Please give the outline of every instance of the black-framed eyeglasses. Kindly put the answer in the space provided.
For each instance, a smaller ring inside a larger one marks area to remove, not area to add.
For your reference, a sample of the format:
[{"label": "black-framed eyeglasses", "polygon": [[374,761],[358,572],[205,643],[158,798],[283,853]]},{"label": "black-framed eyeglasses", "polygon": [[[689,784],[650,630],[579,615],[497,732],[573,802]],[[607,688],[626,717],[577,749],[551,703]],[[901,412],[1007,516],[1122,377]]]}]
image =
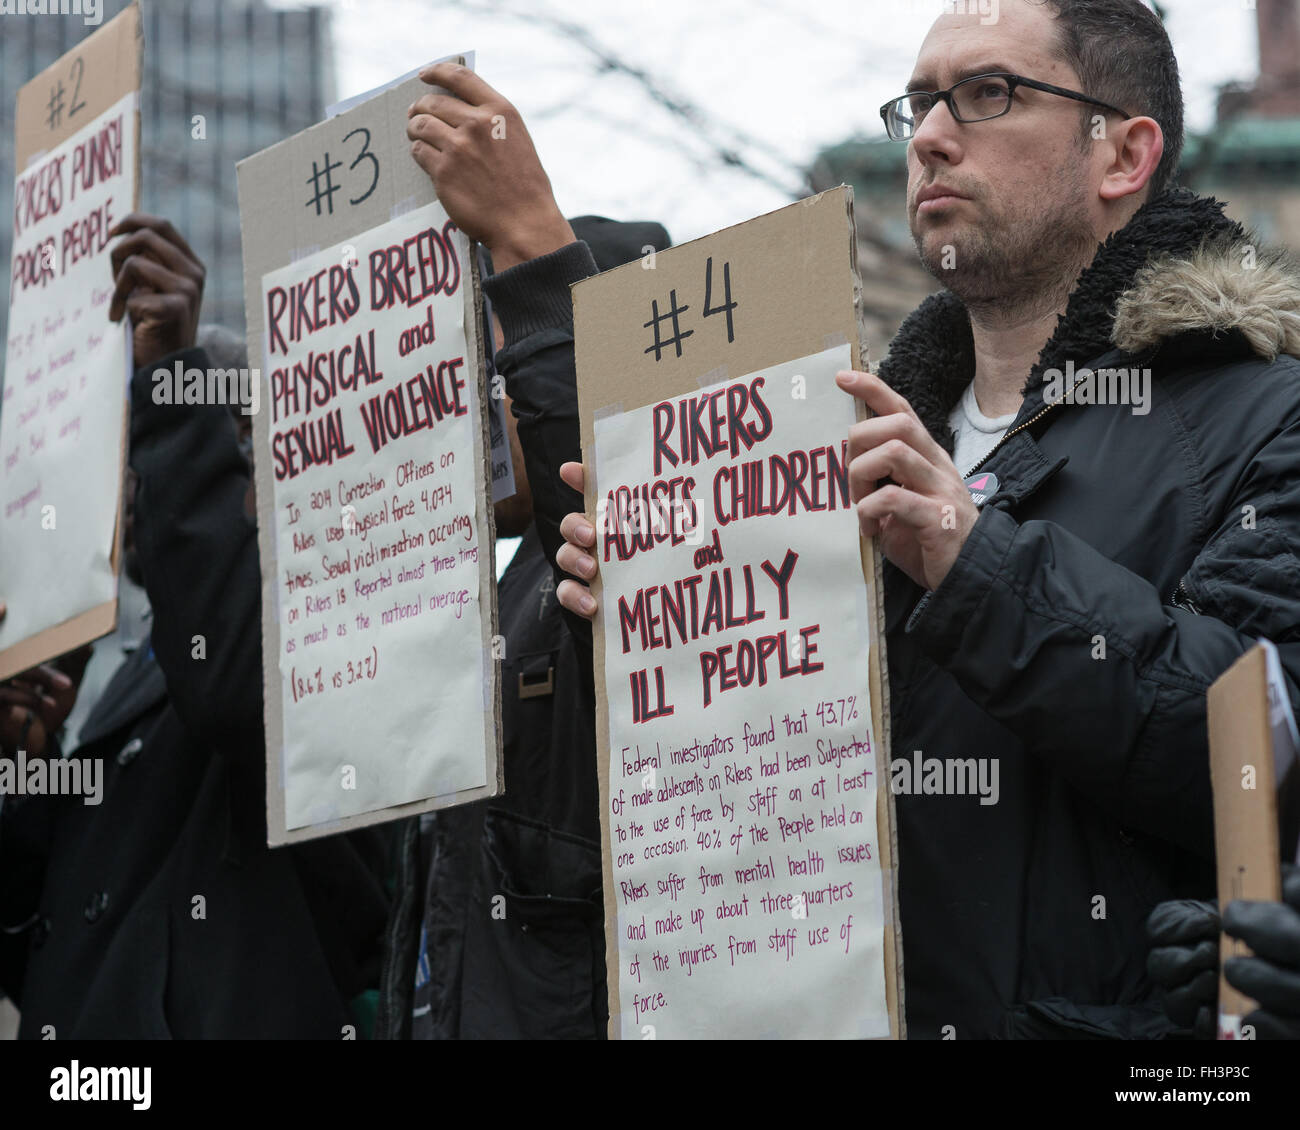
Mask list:
[{"label": "black-framed eyeglasses", "polygon": [[913,91],[882,106],[880,112],[890,139],[901,141],[910,140],[928,112],[939,101],[945,102],[956,121],[966,123],[984,121],[1007,114],[1011,109],[1016,88],[1022,86],[1069,98],[1109,110],[1127,120],[1131,118],[1124,110],[1081,93],[1010,73],[995,72],[968,77],[947,90],[931,92]]}]

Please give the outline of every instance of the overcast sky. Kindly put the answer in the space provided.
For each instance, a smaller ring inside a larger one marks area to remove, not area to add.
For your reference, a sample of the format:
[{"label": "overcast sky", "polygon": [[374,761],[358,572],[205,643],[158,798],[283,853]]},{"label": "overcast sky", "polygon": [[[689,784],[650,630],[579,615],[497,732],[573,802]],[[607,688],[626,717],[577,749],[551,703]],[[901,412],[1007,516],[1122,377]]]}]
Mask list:
[{"label": "overcast sky", "polygon": [[[369,89],[438,56],[475,49],[480,73],[521,109],[565,213],[662,220],[678,243],[786,204],[799,183],[798,171],[821,147],[855,135],[881,137],[877,106],[904,87],[917,49],[943,0],[412,0],[328,0],[336,12],[335,37],[341,98]],[[1230,79],[1252,79],[1257,68],[1255,14],[1246,0],[1166,0],[1170,32],[1180,61],[1191,129],[1204,129],[1212,123],[1215,87]],[[690,103],[706,117],[704,132],[663,108],[631,76],[602,70],[596,54],[573,35],[546,22],[546,16],[580,27],[597,48],[646,73],[666,94]],[[731,147],[764,174],[764,180],[727,166],[717,153]]]}]

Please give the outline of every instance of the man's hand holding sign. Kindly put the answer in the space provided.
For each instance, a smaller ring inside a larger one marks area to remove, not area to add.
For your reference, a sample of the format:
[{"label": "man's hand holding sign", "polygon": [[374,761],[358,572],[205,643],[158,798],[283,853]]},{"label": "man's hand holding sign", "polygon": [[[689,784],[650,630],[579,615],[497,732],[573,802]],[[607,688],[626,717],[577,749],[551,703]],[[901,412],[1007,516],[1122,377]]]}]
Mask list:
[{"label": "man's hand holding sign", "polygon": [[954,461],[929,433],[907,400],[872,373],[844,372],[836,375],[839,386],[865,403],[876,415],[849,428],[849,477],[851,497],[856,505],[863,537],[878,537],[882,553],[917,584],[934,591],[949,572],[979,515]]},{"label": "man's hand holding sign", "polygon": [[[279,670],[266,687],[268,837],[277,845],[500,793],[499,662],[492,541],[491,391],[484,376],[477,258],[467,232],[435,198],[425,171],[412,160],[408,110],[428,89],[413,77],[383,89],[238,166],[251,358],[260,356],[271,403],[253,418],[265,651]],[[339,153],[352,154],[348,177],[330,180]],[[284,194],[285,183],[311,183],[316,195]],[[466,121],[455,136],[472,141],[474,124]],[[454,98],[435,103],[447,114]],[[475,722],[464,734],[465,710]]]},{"label": "man's hand holding sign", "polygon": [[[849,428],[849,482],[863,537],[878,537],[882,554],[917,583],[933,591],[946,577],[980,514],[951,458],[930,435],[906,399],[871,373],[846,371],[837,375],[838,386],[862,400],[876,415]],[[591,620],[597,607],[585,586],[599,571],[595,558],[587,551],[595,545],[595,531],[583,513],[571,513],[561,525],[566,542],[556,557],[560,567],[583,583],[565,580],[556,593],[567,610]],[[586,478],[581,464],[569,463],[561,469],[566,483],[581,492]]]},{"label": "man's hand holding sign", "polygon": [[108,318],[118,323],[125,313],[130,315],[133,333],[133,361],[137,368],[157,362],[168,355],[195,345],[206,272],[193,249],[166,218],[133,213],[114,226],[109,237],[124,237],[115,242],[110,253],[114,287]]},{"label": "man's hand holding sign", "polygon": [[407,129],[412,155],[434,183],[439,200],[467,236],[482,243],[492,255],[494,269],[499,272],[574,242],[574,232],[556,204],[549,181],[517,109],[467,66],[441,62],[420,73],[421,80],[451,92],[426,94],[409,107]]}]

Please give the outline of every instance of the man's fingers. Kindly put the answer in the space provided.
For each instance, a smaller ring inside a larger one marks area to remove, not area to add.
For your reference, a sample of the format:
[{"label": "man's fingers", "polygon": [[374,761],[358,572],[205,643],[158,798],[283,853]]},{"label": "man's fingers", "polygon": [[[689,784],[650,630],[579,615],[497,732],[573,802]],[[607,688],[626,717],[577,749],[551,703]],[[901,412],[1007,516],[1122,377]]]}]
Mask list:
[{"label": "man's fingers", "polygon": [[38,756],[44,753],[48,732],[38,712],[30,708],[0,706],[0,745],[12,749],[21,749]]},{"label": "man's fingers", "polygon": [[906,413],[897,412],[886,415],[878,415],[851,425],[848,437],[848,457],[849,461],[893,439],[902,440],[936,466],[944,466],[952,461],[916,416]]},{"label": "man's fingers", "polygon": [[[585,581],[592,579],[596,574],[598,568],[596,559],[583,551],[581,547],[595,545],[595,530],[583,513],[569,513],[561,522],[560,531],[567,541],[556,553],[556,564],[566,572]],[[590,618],[595,612],[595,602],[584,586],[575,582],[565,581],[556,589],[562,605],[577,614]],[[580,464],[571,463],[563,465],[568,468],[582,468]]]},{"label": "man's fingers", "polygon": [[563,580],[556,590],[558,600],[565,609],[586,619],[593,619],[596,611],[596,602],[584,586],[573,580]]},{"label": "man's fingers", "polygon": [[419,78],[426,84],[440,86],[472,106],[478,106],[488,102],[501,100],[501,96],[485,81],[468,67],[454,63],[446,62],[433,65],[420,72]]},{"label": "man's fingers", "polygon": [[197,299],[194,281],[169,270],[153,260],[137,254],[126,260],[117,273],[109,315],[111,321],[120,321],[131,292],[142,285],[156,292],[182,295]]},{"label": "man's fingers", "polygon": [[836,374],[837,384],[845,391],[862,400],[878,415],[887,415],[895,413],[915,414],[906,398],[889,387],[881,378],[870,373],[855,371],[842,371]]},{"label": "man's fingers", "polygon": [[0,601],[0,620],[3,620],[7,612],[7,606],[4,601]]},{"label": "man's fingers", "polygon": [[110,238],[147,229],[155,232],[168,242],[179,248],[185,255],[196,263],[200,263],[199,258],[184,238],[167,219],[142,213],[132,213],[111,228],[108,234]]},{"label": "man's fingers", "polygon": [[584,514],[580,513],[570,513],[563,518],[560,525],[560,532],[567,542],[573,545],[590,547],[595,545],[595,530]]},{"label": "man's fingers", "polygon": [[119,320],[125,308],[126,301],[137,287],[146,287],[155,292],[164,293],[172,290],[184,281],[182,277],[147,256],[137,255],[128,258],[116,269],[115,283],[109,315],[111,320]]},{"label": "man's fingers", "polygon": [[572,544],[567,543],[558,549],[556,556],[556,563],[567,573],[588,582],[597,574],[597,564],[595,559]]},{"label": "man's fingers", "polygon": [[152,228],[143,228],[127,235],[110,249],[110,261],[115,275],[123,263],[133,255],[141,255],[152,259],[176,273],[196,278],[202,277],[204,273],[202,265]]},{"label": "man's fingers", "polygon": [[422,142],[440,153],[449,147],[455,132],[452,126],[437,118],[426,114],[422,114],[408,119],[406,131],[409,139],[413,142]]},{"label": "man's fingers", "polygon": [[159,322],[175,321],[185,316],[188,310],[186,299],[174,294],[162,294],[147,292],[139,292],[127,299],[126,308],[134,324],[138,326],[148,320]]},{"label": "man's fingers", "polygon": [[888,516],[914,529],[922,528],[934,520],[938,513],[938,503],[897,485],[890,484],[873,491],[856,504],[860,523],[865,536],[874,536],[879,532],[881,522]]},{"label": "man's fingers", "polygon": [[559,470],[562,481],[572,488],[581,493],[585,492],[585,473],[583,465],[578,462],[567,462],[562,464]]},{"label": "man's fingers", "polygon": [[40,709],[40,697],[38,692],[10,683],[0,684],[0,706],[13,708],[34,709]]},{"label": "man's fingers", "polygon": [[46,722],[57,717],[59,707],[58,702],[52,694],[46,692],[40,685],[30,682],[22,681],[18,676],[5,686],[8,693],[4,696],[11,704],[27,706],[37,711]]},{"label": "man's fingers", "polygon": [[64,673],[48,665],[41,665],[26,671],[15,677],[17,681],[36,685],[41,688],[53,692],[64,692],[72,687],[72,680]]},{"label": "man's fingers", "polygon": [[414,120],[418,116],[428,116],[441,121],[454,128],[477,120],[480,113],[460,99],[440,94],[425,94],[408,108],[408,119]]},{"label": "man's fingers", "polygon": [[850,498],[855,502],[871,492],[880,479],[889,478],[906,488],[927,495],[937,493],[945,481],[939,470],[902,439],[891,439],[852,460],[849,467]]},{"label": "man's fingers", "polygon": [[427,143],[421,140],[413,140],[410,146],[410,154],[417,164],[436,184],[438,180],[441,154]]}]

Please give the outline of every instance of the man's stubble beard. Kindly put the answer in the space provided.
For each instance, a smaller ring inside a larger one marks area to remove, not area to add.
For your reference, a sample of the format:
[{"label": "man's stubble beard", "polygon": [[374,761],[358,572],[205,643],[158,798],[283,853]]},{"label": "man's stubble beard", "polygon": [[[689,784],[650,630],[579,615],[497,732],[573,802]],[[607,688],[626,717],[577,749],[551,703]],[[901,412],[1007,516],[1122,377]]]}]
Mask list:
[{"label": "man's stubble beard", "polygon": [[929,252],[915,228],[912,235],[921,261],[927,271],[963,302],[971,316],[987,322],[1020,322],[1062,309],[1082,270],[1092,259],[1099,245],[1088,218],[1086,189],[1081,179],[1072,181],[1062,175],[1056,182],[1059,187],[1040,202],[1027,203],[1012,213],[996,211],[981,201],[979,222],[966,226],[952,238],[936,245],[933,235]]}]

